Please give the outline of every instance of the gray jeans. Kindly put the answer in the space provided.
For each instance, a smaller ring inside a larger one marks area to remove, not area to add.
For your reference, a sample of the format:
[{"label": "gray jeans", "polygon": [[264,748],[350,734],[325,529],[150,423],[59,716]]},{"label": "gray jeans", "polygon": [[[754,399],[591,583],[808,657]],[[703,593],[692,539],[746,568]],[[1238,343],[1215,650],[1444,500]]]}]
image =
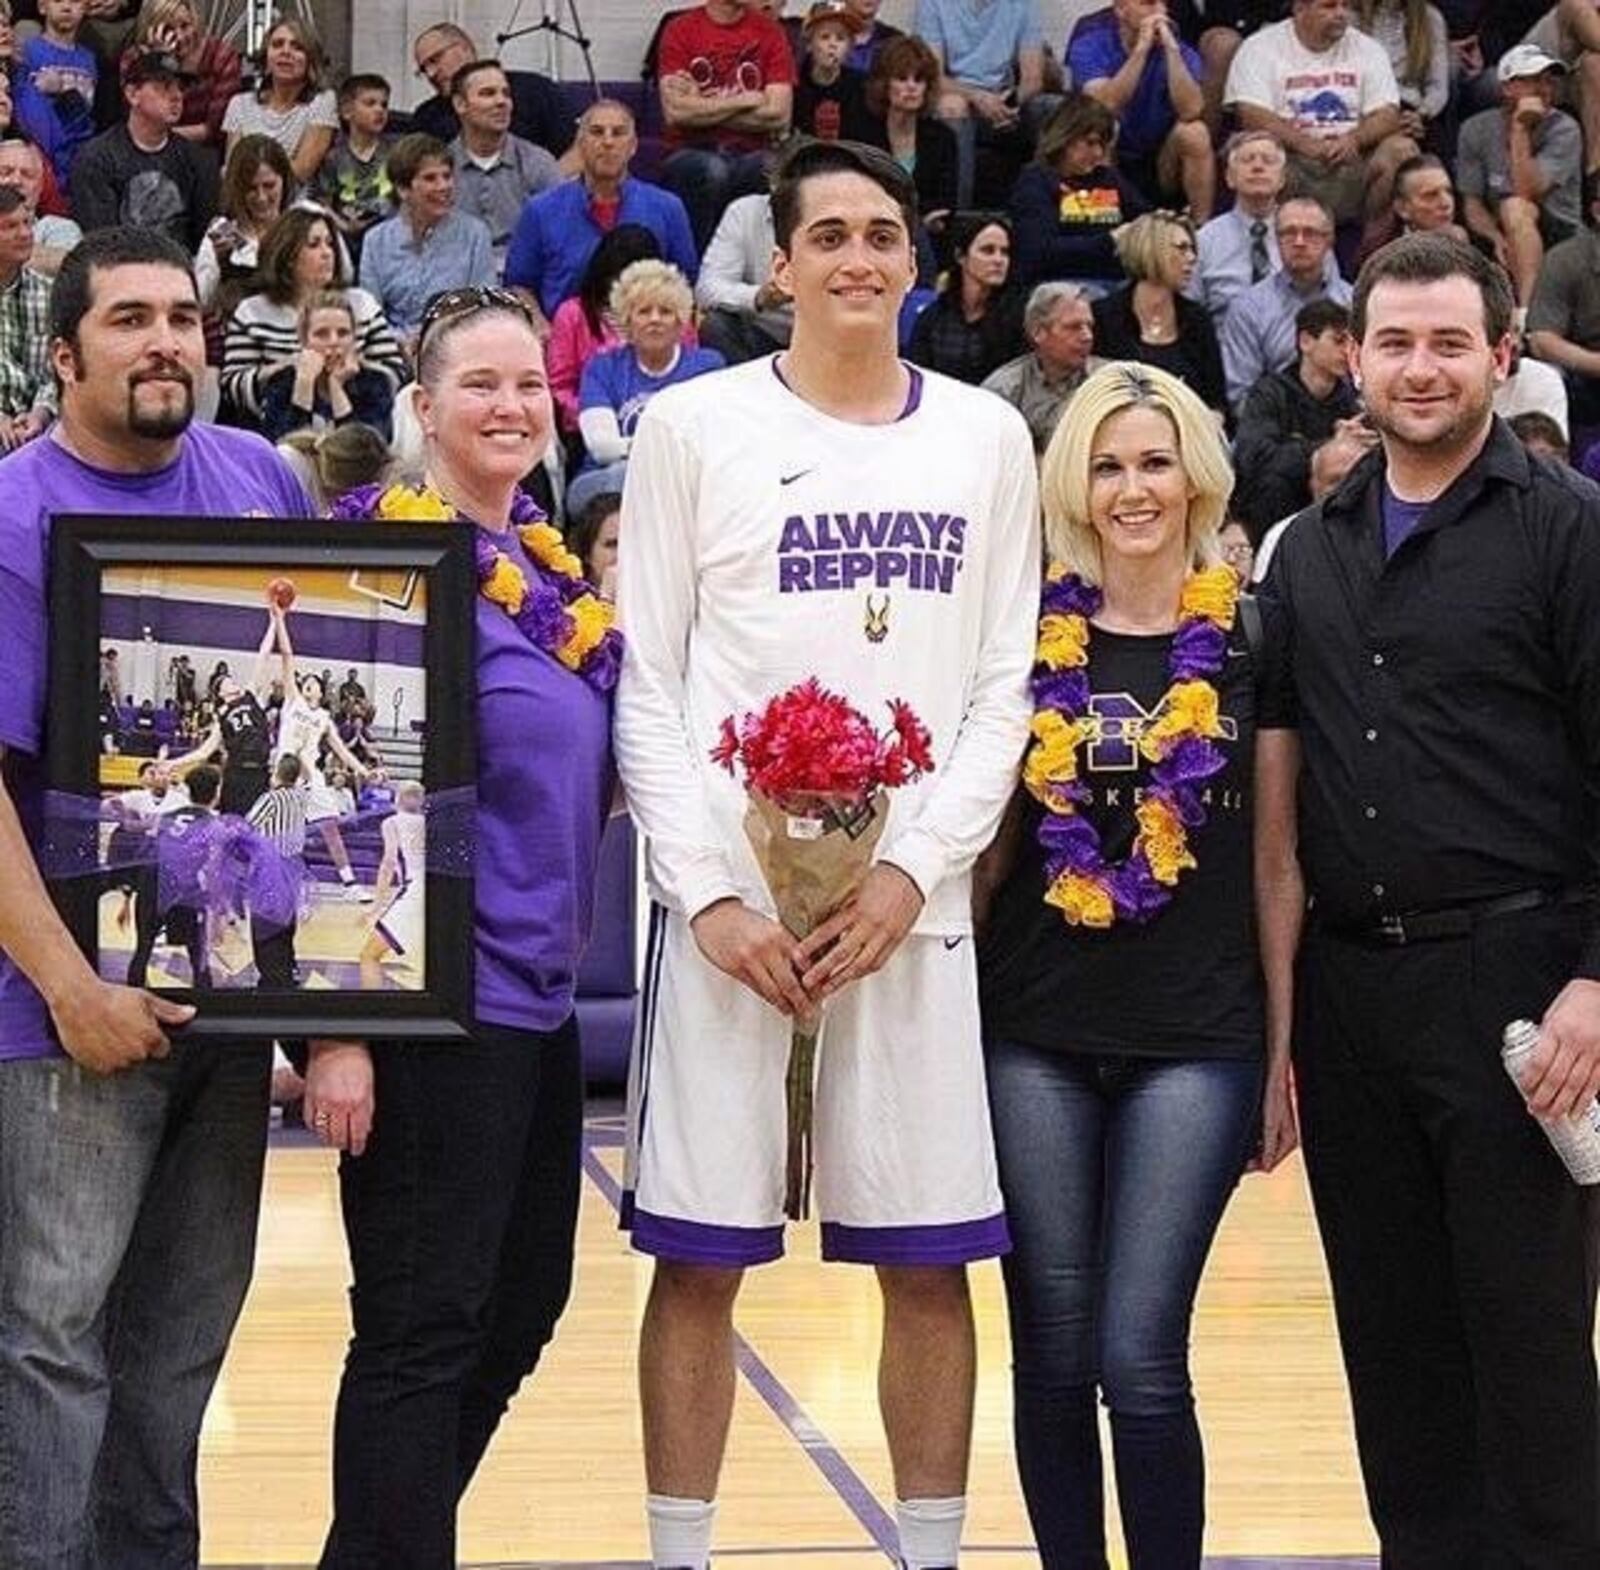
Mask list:
[{"label": "gray jeans", "polygon": [[0,1062],[0,1564],[7,1570],[193,1570],[199,1559],[196,1465],[201,1422],[251,1275],[267,1127],[271,1056],[268,1045],[175,1043],[169,1058],[102,1079],[61,1058]]}]

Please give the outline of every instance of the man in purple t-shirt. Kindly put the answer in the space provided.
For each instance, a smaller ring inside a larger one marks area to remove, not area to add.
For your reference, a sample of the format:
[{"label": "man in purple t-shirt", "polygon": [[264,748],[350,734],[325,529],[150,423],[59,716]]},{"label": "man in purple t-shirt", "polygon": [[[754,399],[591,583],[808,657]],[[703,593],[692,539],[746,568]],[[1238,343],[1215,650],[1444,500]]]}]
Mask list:
[{"label": "man in purple t-shirt", "polygon": [[310,516],[311,505],[285,465],[260,437],[191,424],[206,353],[195,281],[187,254],[154,230],[106,229],[87,237],[63,264],[51,298],[51,364],[60,388],[60,418],[51,432],[0,462],[0,624],[6,640],[6,678],[0,685],[0,1277],[0,1463],[11,1508],[0,1509],[0,1564],[11,1570],[103,1564],[120,1570],[198,1562],[195,1460],[201,1421],[250,1277],[263,1163],[271,1056],[267,1042],[212,1051],[167,1035],[193,1011],[143,990],[102,982],[59,918],[37,869],[45,746],[48,540],[51,513]]}]

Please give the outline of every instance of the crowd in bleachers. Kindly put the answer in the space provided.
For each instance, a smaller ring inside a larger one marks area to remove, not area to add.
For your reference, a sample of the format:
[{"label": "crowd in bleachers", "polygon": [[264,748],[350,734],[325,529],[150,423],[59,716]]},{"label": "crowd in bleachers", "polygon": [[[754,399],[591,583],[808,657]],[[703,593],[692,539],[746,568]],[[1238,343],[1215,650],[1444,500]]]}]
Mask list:
[{"label": "crowd in bleachers", "polygon": [[1581,465],[1600,427],[1600,279],[1592,223],[1600,150],[1600,18],[1588,0],[1483,7],[1475,0],[1212,0],[1120,0],[1078,18],[1067,38],[1043,37],[1033,0],[994,0],[981,19],[956,0],[918,0],[911,34],[879,21],[877,0],[819,0],[794,17],[779,3],[709,0],[668,12],[640,49],[649,100],[643,131],[626,103],[601,96],[575,118],[558,83],[484,57],[464,29],[441,21],[414,39],[415,64],[435,93],[406,117],[391,111],[389,82],[367,71],[337,77],[305,21],[280,18],[252,61],[204,30],[194,0],[145,0],[131,16],[80,0],[46,0],[16,24],[0,0],[0,439],[8,451],[48,429],[56,399],[45,326],[50,275],[84,232],[124,222],[166,231],[194,256],[211,346],[203,413],[281,442],[319,501],[407,462],[418,445],[408,394],[412,342],[425,304],[441,290],[504,284],[534,308],[546,340],[561,443],[534,486],[562,519],[620,488],[638,412],[658,388],[785,346],[791,309],[771,278],[772,225],[766,189],[775,150],[793,135],[857,138],[885,148],[913,174],[920,197],[919,282],[902,322],[908,359],[992,389],[1025,409],[1039,446],[1093,359],[1135,358],[1173,370],[1203,394],[1245,459],[1237,512],[1254,537],[1338,477],[1371,441],[1341,365],[1349,287],[1361,258],[1403,230],[1454,228],[1507,267],[1519,304],[1519,368],[1500,400]]}]

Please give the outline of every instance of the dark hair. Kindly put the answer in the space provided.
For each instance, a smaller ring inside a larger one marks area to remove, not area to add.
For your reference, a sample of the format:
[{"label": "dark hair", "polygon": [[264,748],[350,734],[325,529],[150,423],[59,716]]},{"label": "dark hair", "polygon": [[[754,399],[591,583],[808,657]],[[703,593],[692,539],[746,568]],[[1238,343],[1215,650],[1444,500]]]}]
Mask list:
[{"label": "dark hair", "polygon": [[387,167],[391,182],[399,190],[407,190],[425,163],[434,161],[451,164],[451,154],[447,144],[434,136],[420,132],[411,132],[399,138],[389,152]]},{"label": "dark hair", "polygon": [[63,259],[50,295],[50,331],[52,339],[66,340],[76,346],[80,323],[94,303],[93,276],[96,270],[105,271],[133,265],[167,266],[181,273],[195,288],[195,277],[190,255],[159,230],[126,226],[90,231]]},{"label": "dark hair", "polygon": [[357,95],[366,91],[380,91],[387,97],[392,96],[392,85],[380,74],[369,72],[351,73],[341,82],[337,95],[337,104],[341,109],[353,102]]},{"label": "dark hair", "polygon": [[344,273],[344,259],[333,220],[321,209],[294,207],[283,212],[267,231],[260,242],[256,280],[259,291],[276,304],[291,304],[298,298],[294,267],[314,227],[319,224],[327,229],[333,246],[335,263],[330,287],[343,288],[349,283]]},{"label": "dark hair", "polygon": [[635,261],[661,258],[660,242],[653,232],[641,224],[623,223],[616,226],[600,239],[586,266],[578,293],[582,310],[591,333],[598,339],[601,335],[612,288],[620,274]]},{"label": "dark hair", "polygon": [[282,186],[280,212],[289,209],[295,198],[298,182],[288,155],[276,139],[260,133],[253,133],[240,138],[228,155],[223,172],[219,205],[224,214],[236,220],[245,217],[247,194],[261,168],[269,167],[279,176]]},{"label": "dark hair", "polygon": [[567,525],[567,547],[579,560],[586,577],[589,569],[588,560],[605,519],[620,510],[622,499],[620,493],[607,491],[594,495]]},{"label": "dark hair", "polygon": [[184,781],[192,803],[201,806],[210,806],[218,797],[222,777],[220,769],[213,765],[202,764],[188,771]]},{"label": "dark hair", "polygon": [[1351,308],[1351,330],[1358,342],[1365,338],[1368,306],[1373,289],[1381,282],[1430,283],[1463,276],[1477,287],[1483,303],[1485,334],[1490,345],[1498,344],[1510,331],[1515,309],[1515,297],[1506,271],[1470,245],[1447,234],[1434,232],[1405,234],[1377,250],[1362,267],[1354,291]]},{"label": "dark hair", "polygon": [[1009,239],[1015,231],[1010,215],[1000,211],[970,210],[954,214],[948,223],[945,239],[952,262],[958,261],[984,229],[993,226],[1002,227]]},{"label": "dark hair", "polygon": [[1410,175],[1429,169],[1439,169],[1449,174],[1448,167],[1440,157],[1431,153],[1420,153],[1404,160],[1396,169],[1392,187],[1393,193],[1397,196],[1402,193],[1405,181]]},{"label": "dark hair", "polygon": [[870,113],[881,118],[886,114],[889,83],[896,79],[913,76],[923,81],[927,89],[921,114],[930,117],[936,110],[935,96],[941,75],[940,58],[922,38],[907,34],[887,39],[875,53],[864,88],[865,105]]},{"label": "dark hair", "polygon": [[451,80],[449,89],[450,97],[464,96],[467,87],[474,76],[492,69],[505,75],[505,68],[498,59],[490,58],[470,60],[458,70]]},{"label": "dark hair", "polygon": [[1035,157],[1036,162],[1052,172],[1056,169],[1062,154],[1072,142],[1091,135],[1100,137],[1109,149],[1114,143],[1117,126],[1115,116],[1102,102],[1084,93],[1067,95],[1040,132]]},{"label": "dark hair", "polygon": [[301,773],[301,762],[298,756],[292,753],[285,753],[279,759],[274,771],[274,782],[280,787],[290,787],[297,783]]},{"label": "dark hair", "polygon": [[1565,460],[1570,452],[1570,445],[1567,437],[1555,419],[1542,411],[1530,410],[1515,416],[1508,422],[1512,432],[1524,443],[1536,440],[1559,451]]},{"label": "dark hair", "polygon": [[27,200],[23,193],[15,187],[7,186],[0,186],[0,216],[8,216],[13,212],[27,205]]},{"label": "dark hair", "polygon": [[784,156],[775,171],[772,185],[771,206],[776,246],[787,252],[799,221],[802,186],[808,179],[834,173],[854,173],[878,185],[899,207],[910,245],[917,223],[917,194],[910,176],[888,152],[858,142],[802,140]]},{"label": "dark hair", "polygon": [[1300,334],[1308,333],[1315,337],[1330,329],[1347,331],[1350,324],[1350,314],[1347,307],[1330,299],[1323,298],[1310,301],[1299,309],[1293,322],[1297,341]]}]

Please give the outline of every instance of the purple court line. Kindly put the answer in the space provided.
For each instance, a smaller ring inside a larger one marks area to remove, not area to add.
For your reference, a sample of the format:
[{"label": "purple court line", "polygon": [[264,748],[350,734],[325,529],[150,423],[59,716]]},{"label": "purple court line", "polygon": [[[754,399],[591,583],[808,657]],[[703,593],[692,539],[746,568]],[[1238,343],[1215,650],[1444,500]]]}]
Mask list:
[{"label": "purple court line", "polygon": [[[1204,1562],[1206,1570],[1377,1570],[1377,1561],[1366,1557],[1348,1558],[1207,1558]],[[863,1545],[805,1545],[717,1549],[714,1559],[759,1559],[779,1556],[804,1557],[816,1555],[878,1555],[879,1549]],[[650,1561],[542,1561],[520,1562],[495,1562],[464,1566],[462,1570],[652,1570]],[[1033,1545],[963,1545],[962,1558],[999,1554],[1034,1553]],[[208,1570],[310,1570],[311,1567],[224,1565],[211,1563]]]},{"label": "purple court line", "polygon": [[[760,1399],[785,1426],[882,1553],[892,1560],[898,1557],[898,1533],[893,1519],[861,1478],[741,1334],[734,1333],[736,1365]],[[586,1130],[584,1169],[614,1210],[620,1213],[621,1189],[594,1152],[592,1137]]]}]

